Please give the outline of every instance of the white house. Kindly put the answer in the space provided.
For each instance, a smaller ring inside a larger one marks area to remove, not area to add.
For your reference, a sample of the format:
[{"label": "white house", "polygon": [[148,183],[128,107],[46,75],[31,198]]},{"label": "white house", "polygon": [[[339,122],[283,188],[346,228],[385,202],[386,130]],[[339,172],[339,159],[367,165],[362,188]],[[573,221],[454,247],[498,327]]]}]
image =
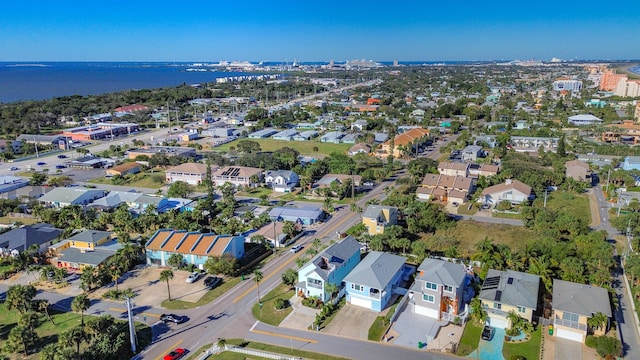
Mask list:
[{"label": "white house", "polygon": [[293,171],[289,170],[276,170],[274,171],[267,171],[265,178],[265,183],[269,186],[276,192],[280,192],[284,193],[291,192],[299,183],[299,175]]},{"label": "white house", "polygon": [[485,188],[482,192],[481,196],[478,201],[488,205],[492,205],[494,206],[503,201],[508,201],[513,204],[520,204],[532,200],[534,196],[531,187],[517,180],[507,179],[504,184],[500,184]]}]

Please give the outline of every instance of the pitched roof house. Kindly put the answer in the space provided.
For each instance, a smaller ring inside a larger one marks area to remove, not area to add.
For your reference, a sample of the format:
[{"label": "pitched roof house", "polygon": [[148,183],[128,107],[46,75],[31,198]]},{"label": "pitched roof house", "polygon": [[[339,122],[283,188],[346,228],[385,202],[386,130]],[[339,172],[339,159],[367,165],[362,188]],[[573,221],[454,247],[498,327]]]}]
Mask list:
[{"label": "pitched roof house", "polygon": [[591,182],[591,171],[588,163],[578,160],[566,161],[565,166],[566,172],[565,174],[567,178],[572,178],[578,181],[585,182]]},{"label": "pitched roof house", "polygon": [[419,128],[415,128],[394,137],[393,142],[393,153],[391,147],[392,143],[391,139],[382,144],[380,150],[375,154],[381,157],[385,157],[392,154],[394,158],[399,158],[404,156],[407,151],[413,151],[409,148],[411,143],[414,147],[428,140],[430,133],[429,129]]},{"label": "pitched roof house", "polygon": [[383,234],[386,228],[390,226],[397,225],[398,221],[398,211],[397,207],[376,205],[369,205],[362,215],[362,222],[367,229],[369,234],[373,235],[378,234]]},{"label": "pitched roof house", "polygon": [[418,274],[410,290],[413,294],[410,301],[413,303],[413,313],[440,320],[453,321],[456,316],[462,317],[465,310],[466,306],[474,295],[473,290],[470,285],[473,274],[468,271],[464,265],[433,258],[427,258],[422,262],[418,268]]},{"label": "pitched roof house", "polygon": [[500,184],[488,187],[483,190],[478,201],[488,205],[496,205],[502,201],[508,201],[513,204],[518,204],[532,200],[534,196],[531,187],[515,179],[507,179],[504,184]]},{"label": "pitched roof house", "polygon": [[15,256],[28,249],[33,245],[37,245],[40,251],[44,251],[62,234],[63,230],[54,227],[53,225],[45,223],[38,223],[40,224],[26,225],[9,231],[4,233],[0,234],[0,252],[4,255],[10,255]]},{"label": "pitched roof house", "polygon": [[[205,179],[207,170],[207,165],[200,163],[185,163],[166,169],[166,183],[171,184],[178,181],[182,181],[191,185],[199,185]],[[213,166],[212,170],[216,168]]]},{"label": "pitched roof house", "polygon": [[437,174],[426,174],[420,186],[416,191],[418,198],[429,200],[432,198],[445,202],[453,202],[464,203],[473,190],[473,179],[468,177],[443,175]]},{"label": "pitched roof house", "polygon": [[[554,279],[553,282],[553,306],[554,318],[553,322],[554,328],[554,335],[562,338],[585,343],[584,342],[588,334],[603,335],[608,328],[609,322],[612,315],[609,294],[606,289],[590,285],[581,284]],[[590,329],[586,321],[598,313],[602,313],[607,317],[607,321],[604,327],[600,329]]]},{"label": "pitched roof house", "polygon": [[193,264],[203,269],[204,264],[209,256],[231,256],[240,260],[244,255],[244,244],[245,240],[244,236],[222,235],[211,233],[189,232],[184,230],[160,229],[148,240],[145,246],[147,259],[147,264],[153,264],[161,266],[167,266],[167,261],[172,254],[182,254],[185,263],[189,264]]},{"label": "pitched roof house", "polygon": [[121,246],[113,237],[113,232],[94,230],[85,230],[49,247],[52,257],[50,261],[54,266],[74,270],[81,270],[88,266],[96,267],[102,264],[109,258],[114,255]]},{"label": "pitched roof house", "polygon": [[520,272],[510,270],[502,271],[490,269],[487,274],[483,283],[479,296],[484,310],[487,311],[487,323],[491,326],[501,328],[509,328],[511,324],[507,316],[510,311],[514,311],[520,316],[528,321],[532,321],[534,313],[538,308],[540,289],[540,277],[536,275]]},{"label": "pitched roof house", "polygon": [[385,309],[396,290],[404,279],[406,258],[396,255],[375,251],[371,251],[344,279],[346,290],[347,302],[351,304],[363,307],[379,312]]},{"label": "pitched roof house", "polygon": [[[262,170],[258,168],[239,166],[228,166],[215,170],[212,174],[212,179],[216,186],[220,186],[226,183],[230,183],[236,186],[252,186],[261,182],[263,177]],[[252,181],[254,175],[257,181]]]},{"label": "pitched roof house", "polygon": [[451,176],[455,176],[468,177],[470,169],[470,163],[442,162],[438,163],[438,172],[443,175]]},{"label": "pitched roof house", "polygon": [[289,170],[275,170],[273,171],[268,171],[265,177],[265,182],[269,187],[270,185],[275,192],[280,192],[284,193],[291,192],[298,185],[299,181],[299,176],[296,172]]},{"label": "pitched roof house", "polygon": [[90,189],[82,187],[58,187],[55,188],[38,199],[41,202],[58,208],[71,205],[77,205],[84,206],[95,200],[105,196],[108,191],[96,189]]},{"label": "pitched roof house", "polygon": [[363,153],[367,154],[371,152],[371,145],[370,145],[366,143],[357,143],[350,148],[348,152],[348,155],[353,156],[358,154]]},{"label": "pitched roof house", "polygon": [[324,302],[329,301],[332,295],[325,291],[328,283],[336,285],[340,290],[343,280],[357,265],[360,261],[360,243],[354,238],[349,236],[341,241],[333,244],[320,253],[315,256],[308,262],[299,269],[298,274],[298,282],[296,285],[296,292],[298,296],[311,297],[316,296]]}]

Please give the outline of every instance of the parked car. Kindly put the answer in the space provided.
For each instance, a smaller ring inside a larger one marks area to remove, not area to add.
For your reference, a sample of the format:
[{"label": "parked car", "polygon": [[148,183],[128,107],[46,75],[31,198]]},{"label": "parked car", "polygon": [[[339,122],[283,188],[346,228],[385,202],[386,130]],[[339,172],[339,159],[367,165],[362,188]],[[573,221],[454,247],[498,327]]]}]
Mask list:
[{"label": "parked car", "polygon": [[494,328],[490,326],[484,326],[481,337],[483,340],[490,341],[492,338],[494,334]]},{"label": "parked car", "polygon": [[10,168],[10,171],[15,171],[19,170],[19,168],[14,166]]},{"label": "parked car", "polygon": [[374,186],[374,183],[372,182],[364,182],[363,185],[366,186]]},{"label": "parked car", "polygon": [[160,321],[165,322],[163,323],[172,322],[178,324],[182,323],[186,321],[186,317],[177,315],[175,314],[164,314],[160,315]]},{"label": "parked car", "polygon": [[55,169],[63,169],[67,167],[64,165],[59,164],[59,165],[54,166],[57,168]]},{"label": "parked car", "polygon": [[47,164],[44,162],[38,162],[37,165],[39,166],[43,166]]},{"label": "parked car", "polygon": [[220,277],[210,276],[204,279],[204,285],[210,289],[212,289],[219,285],[220,284],[222,280]]},{"label": "parked car", "polygon": [[186,354],[186,350],[182,348],[176,348],[168,354],[164,356],[163,360],[175,360],[179,359],[185,355]]},{"label": "parked car", "polygon": [[297,245],[293,246],[290,250],[291,253],[296,253],[303,249],[303,246],[301,245]]},{"label": "parked car", "polygon": [[63,159],[67,158],[67,156],[63,154],[61,154],[57,156],[59,159]]},{"label": "parked car", "polygon": [[194,271],[187,277],[186,282],[188,283],[192,283],[196,281],[197,281],[200,276],[200,272]]}]

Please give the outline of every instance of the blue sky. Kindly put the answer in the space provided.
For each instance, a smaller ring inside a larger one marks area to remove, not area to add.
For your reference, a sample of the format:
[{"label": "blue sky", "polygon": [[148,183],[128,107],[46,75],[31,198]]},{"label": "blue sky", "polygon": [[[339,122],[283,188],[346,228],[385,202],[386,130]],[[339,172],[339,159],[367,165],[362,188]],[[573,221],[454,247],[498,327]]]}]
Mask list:
[{"label": "blue sky", "polygon": [[548,60],[553,57],[568,59],[640,59],[640,1],[622,1],[609,8],[604,2],[578,1],[541,1],[533,2],[503,1],[401,1],[282,1],[276,0],[130,1],[46,1],[10,0],[0,2],[0,61],[187,61],[216,62],[221,60],[280,61],[317,61],[361,59],[410,61],[528,59]]}]

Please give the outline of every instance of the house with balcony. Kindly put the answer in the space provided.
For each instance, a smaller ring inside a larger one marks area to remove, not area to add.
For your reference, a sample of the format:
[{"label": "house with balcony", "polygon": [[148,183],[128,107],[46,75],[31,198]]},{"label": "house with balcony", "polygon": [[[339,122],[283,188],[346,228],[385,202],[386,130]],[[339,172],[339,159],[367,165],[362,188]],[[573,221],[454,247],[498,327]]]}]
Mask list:
[{"label": "house with balcony", "polygon": [[466,177],[469,175],[470,169],[471,164],[467,163],[443,162],[438,163],[438,172],[443,175],[452,176],[457,176]]},{"label": "house with balcony", "polygon": [[172,184],[178,181],[181,181],[194,186],[201,184],[206,177],[207,169],[207,165],[200,163],[184,163],[177,166],[170,167],[166,171],[166,180],[167,184]]},{"label": "house with balcony", "polygon": [[205,262],[210,257],[230,256],[239,259],[245,255],[244,248],[245,239],[243,236],[223,235],[219,235],[212,233],[189,232],[185,230],[160,229],[149,239],[145,245],[146,253],[146,262],[150,265],[167,266],[167,262],[170,256],[174,254],[178,254],[182,256],[185,264],[192,264],[196,266],[200,269],[204,269]]},{"label": "house with balcony", "polygon": [[333,244],[320,253],[315,256],[298,271],[298,282],[296,285],[296,294],[300,297],[317,297],[324,302],[331,300],[331,294],[326,291],[326,284],[332,284],[336,285],[339,292],[342,287],[342,283],[344,279],[360,262],[360,244],[355,238],[348,236],[341,241]]},{"label": "house with balcony", "polygon": [[478,200],[480,202],[486,205],[494,206],[503,201],[507,201],[515,205],[530,202],[534,197],[533,192],[531,187],[515,179],[507,179],[504,183],[488,187],[483,190]]},{"label": "house with balcony", "polygon": [[473,274],[465,265],[434,258],[426,258],[418,268],[418,273],[413,284],[410,289],[410,303],[413,313],[429,317],[437,320],[452,321],[457,317],[463,317],[468,313],[467,306],[475,294],[471,285]]},{"label": "house with balcony", "polygon": [[442,202],[452,203],[456,202],[460,204],[465,203],[473,191],[473,179],[469,177],[443,175],[439,174],[426,174],[420,186],[416,191],[417,196],[419,199],[428,200],[435,199]]},{"label": "house with balcony", "polygon": [[239,166],[228,166],[215,170],[212,174],[212,180],[216,186],[220,186],[226,183],[230,183],[236,186],[255,186],[262,182],[263,176],[262,170],[258,168]]},{"label": "house with balcony", "polygon": [[476,145],[470,145],[466,147],[461,151],[461,157],[462,161],[474,162],[478,160],[480,158],[484,156],[484,154],[482,146]]},{"label": "house with balcony", "polygon": [[538,310],[539,304],[541,282],[539,276],[510,270],[502,271],[490,269],[487,274],[483,283],[479,296],[483,308],[487,313],[487,325],[499,328],[509,328],[511,323],[507,316],[511,310],[528,321],[532,321],[534,313]]},{"label": "house with balcony", "polygon": [[362,216],[362,223],[367,228],[370,235],[383,234],[386,228],[398,224],[398,211],[397,207],[376,205],[369,205]]},{"label": "house with balcony", "polygon": [[[558,337],[579,342],[584,343],[587,335],[604,335],[609,328],[610,322],[612,316],[610,298],[607,290],[599,287],[554,279],[552,296],[553,306],[553,317],[554,335]],[[606,316],[606,322],[603,327],[595,328],[589,328],[587,321],[597,313],[601,313]]]},{"label": "house with balcony", "polygon": [[18,254],[27,250],[33,246],[37,246],[39,252],[43,252],[59,238],[64,230],[56,228],[53,225],[45,223],[38,223],[40,224],[27,225],[16,228],[0,234],[0,254],[6,256],[17,256]]},{"label": "house with balcony", "polygon": [[296,172],[289,170],[276,170],[272,171],[267,171],[265,178],[266,185],[272,188],[274,192],[287,193],[293,191],[295,187],[299,184],[300,179],[298,174]]},{"label": "house with balcony", "polygon": [[406,258],[400,256],[382,252],[372,251],[344,278],[346,297],[346,301],[351,304],[379,312],[384,310],[395,293],[403,293],[403,289],[399,287],[404,279],[408,277],[409,271],[405,264]]}]

